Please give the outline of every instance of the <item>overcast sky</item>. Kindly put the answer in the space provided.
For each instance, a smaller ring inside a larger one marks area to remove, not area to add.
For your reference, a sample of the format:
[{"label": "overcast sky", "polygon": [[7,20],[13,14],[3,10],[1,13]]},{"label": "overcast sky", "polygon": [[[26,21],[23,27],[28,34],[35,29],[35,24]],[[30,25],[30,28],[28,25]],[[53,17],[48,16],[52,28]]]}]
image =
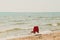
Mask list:
[{"label": "overcast sky", "polygon": [[60,12],[60,0],[0,0],[0,12]]}]

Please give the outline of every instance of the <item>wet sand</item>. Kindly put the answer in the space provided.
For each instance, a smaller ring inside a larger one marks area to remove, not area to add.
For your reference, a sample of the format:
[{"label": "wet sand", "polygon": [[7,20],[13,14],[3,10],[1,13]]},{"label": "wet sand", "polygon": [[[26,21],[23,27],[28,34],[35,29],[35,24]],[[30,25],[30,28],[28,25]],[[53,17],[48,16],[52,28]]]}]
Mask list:
[{"label": "wet sand", "polygon": [[52,32],[54,33],[46,34],[38,34],[31,36],[19,38],[7,39],[10,40],[60,40],[60,32]]}]

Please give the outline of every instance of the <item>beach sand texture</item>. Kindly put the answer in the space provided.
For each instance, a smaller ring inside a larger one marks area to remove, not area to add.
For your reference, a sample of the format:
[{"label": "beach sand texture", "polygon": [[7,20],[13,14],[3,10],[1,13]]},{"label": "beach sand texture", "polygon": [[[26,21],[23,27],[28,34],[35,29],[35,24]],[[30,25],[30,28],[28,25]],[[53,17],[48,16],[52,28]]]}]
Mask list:
[{"label": "beach sand texture", "polygon": [[54,32],[50,34],[38,34],[31,36],[21,38],[17,38],[9,39],[7,40],[60,40],[60,32]]}]

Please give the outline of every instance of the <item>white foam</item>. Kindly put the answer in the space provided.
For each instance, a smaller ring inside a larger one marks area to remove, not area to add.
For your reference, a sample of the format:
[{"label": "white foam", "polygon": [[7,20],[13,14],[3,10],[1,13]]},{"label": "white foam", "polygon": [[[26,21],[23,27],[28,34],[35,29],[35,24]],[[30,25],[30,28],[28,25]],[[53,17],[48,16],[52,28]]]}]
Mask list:
[{"label": "white foam", "polygon": [[48,34],[53,32],[48,30],[47,31],[43,31],[39,33],[41,34]]}]

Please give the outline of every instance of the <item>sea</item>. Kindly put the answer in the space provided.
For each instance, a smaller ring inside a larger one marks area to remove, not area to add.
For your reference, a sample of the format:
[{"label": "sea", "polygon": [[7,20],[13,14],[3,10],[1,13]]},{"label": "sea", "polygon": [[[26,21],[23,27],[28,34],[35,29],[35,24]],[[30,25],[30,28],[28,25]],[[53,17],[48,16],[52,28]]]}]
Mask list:
[{"label": "sea", "polygon": [[38,26],[39,28],[39,34],[45,34],[50,33],[54,31],[60,31],[60,12],[0,12],[0,40],[4,40],[18,37],[24,37],[33,35],[35,35],[31,33],[32,30],[34,26]]}]

